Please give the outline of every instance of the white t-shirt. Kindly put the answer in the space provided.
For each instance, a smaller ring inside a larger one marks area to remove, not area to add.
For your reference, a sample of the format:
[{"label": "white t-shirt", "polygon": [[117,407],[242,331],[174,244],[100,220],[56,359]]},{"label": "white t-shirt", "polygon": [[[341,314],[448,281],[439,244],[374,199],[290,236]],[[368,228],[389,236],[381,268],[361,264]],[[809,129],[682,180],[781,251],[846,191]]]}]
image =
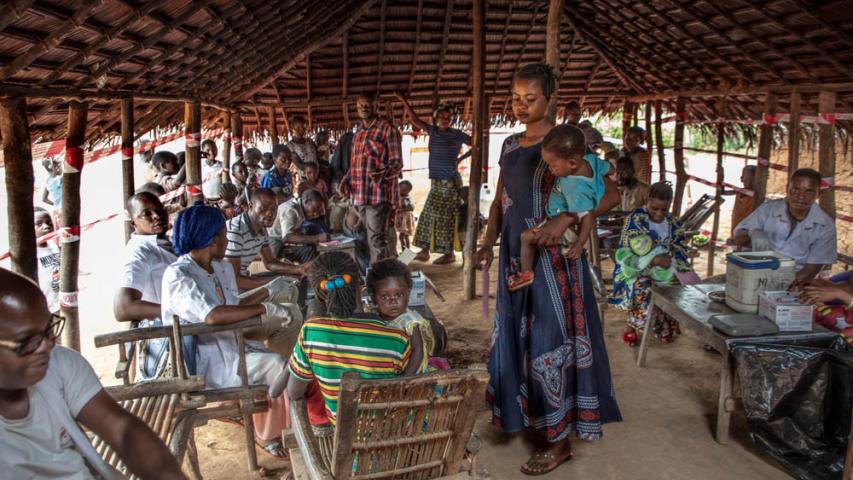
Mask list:
[{"label": "white t-shirt", "polygon": [[[156,235],[144,235],[132,234],[126,246],[126,256],[120,288],[129,288],[137,291],[142,294],[141,300],[154,303],[161,304],[161,291],[163,274],[168,266],[177,260],[177,256],[170,251],[160,246]],[[142,322],[139,326],[149,326],[148,322]]]},{"label": "white t-shirt", "polygon": [[211,165],[205,160],[200,163],[201,165],[202,189],[204,197],[210,199],[217,199],[221,197],[219,191],[221,184],[222,162],[216,161]]},{"label": "white t-shirt", "polygon": [[60,309],[59,300],[59,291],[60,271],[61,257],[59,249],[53,243],[49,243],[44,247],[37,247],[37,253],[38,275],[40,289],[45,296],[47,301],[48,307],[51,312],[56,312]]},{"label": "white t-shirt", "polygon": [[665,218],[662,222],[658,223],[652,222],[650,219],[649,226],[652,231],[656,232],[660,241],[665,241],[669,238],[670,234],[670,230],[669,223]]},{"label": "white t-shirt", "polygon": [[78,352],[57,345],[51,352],[48,369],[45,378],[40,381],[38,392],[34,387],[29,389],[29,411],[26,417],[13,420],[0,417],[0,477],[12,479],[56,478],[79,480],[94,478],[88,469],[83,458],[74,447],[73,442],[62,423],[47,402],[55,406],[59,411],[66,408],[75,419],[80,410],[103,388],[92,368]]}]

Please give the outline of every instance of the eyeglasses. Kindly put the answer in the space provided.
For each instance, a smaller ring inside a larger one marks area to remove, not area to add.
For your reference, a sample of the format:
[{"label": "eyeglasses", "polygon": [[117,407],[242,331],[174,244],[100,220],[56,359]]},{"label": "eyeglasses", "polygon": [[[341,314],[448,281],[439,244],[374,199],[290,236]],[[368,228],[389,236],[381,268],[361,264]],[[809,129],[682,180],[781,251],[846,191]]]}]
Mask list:
[{"label": "eyeglasses", "polygon": [[43,332],[37,333],[26,337],[19,341],[0,340],[0,347],[6,348],[14,351],[20,357],[31,355],[40,348],[44,340],[48,340],[54,342],[60,335],[64,327],[65,319],[58,314],[52,313],[50,323]]}]

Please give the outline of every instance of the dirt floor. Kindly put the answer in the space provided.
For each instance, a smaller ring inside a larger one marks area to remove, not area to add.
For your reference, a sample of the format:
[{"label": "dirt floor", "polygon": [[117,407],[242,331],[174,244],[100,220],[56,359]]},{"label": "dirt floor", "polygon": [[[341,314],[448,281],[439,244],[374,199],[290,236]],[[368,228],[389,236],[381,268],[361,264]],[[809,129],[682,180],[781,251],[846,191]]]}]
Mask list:
[{"label": "dirt floor", "polygon": [[[719,357],[704,351],[699,340],[686,335],[669,345],[654,343],[650,349],[647,367],[640,370],[635,364],[636,350],[623,345],[619,338],[624,319],[621,312],[609,308],[605,313],[605,335],[617,395],[624,421],[606,426],[604,439],[593,443],[575,441],[575,459],[542,479],[584,478],[656,480],[661,479],[782,479],[790,477],[756,449],[749,439],[742,414],[734,414],[729,445],[719,445],[713,438],[719,381]],[[461,297],[461,259],[454,265],[440,267],[415,263],[412,267],[421,268],[436,284],[447,301],[442,302],[430,292],[427,298],[434,313],[445,322],[450,336],[449,356],[454,367],[484,368],[488,358],[491,321],[482,318],[481,299],[465,302]],[[202,472],[207,479],[262,478],[278,478],[287,472],[287,465],[258,452],[263,471],[252,474],[247,473],[242,430],[232,426],[213,422],[197,430]],[[527,478],[517,470],[531,452],[522,438],[503,434],[489,424],[489,416],[484,405],[475,430],[485,443],[479,457],[480,473],[492,479]],[[704,261],[696,264],[698,271],[704,271]],[[490,317],[495,313],[492,299]]]}]

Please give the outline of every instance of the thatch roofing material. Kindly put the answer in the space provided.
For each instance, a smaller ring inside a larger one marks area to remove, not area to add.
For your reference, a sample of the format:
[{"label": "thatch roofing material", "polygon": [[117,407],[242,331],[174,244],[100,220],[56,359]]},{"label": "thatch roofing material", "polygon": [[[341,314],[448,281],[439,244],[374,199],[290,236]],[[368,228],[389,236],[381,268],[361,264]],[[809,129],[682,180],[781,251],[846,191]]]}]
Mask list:
[{"label": "thatch roofing material", "polygon": [[[46,89],[149,93],[148,99],[136,99],[137,132],[182,121],[182,105],[151,100],[155,96],[195,97],[222,107],[239,109],[247,128],[270,128],[267,108],[258,119],[254,105],[276,105],[278,123],[283,126],[282,105],[288,114],[310,116],[314,127],[343,128],[347,115],[341,106],[360,92],[378,90],[386,97],[398,89],[408,95],[420,115],[428,115],[437,100],[468,100],[471,90],[471,0],[288,0],[273,2],[254,0],[20,0],[0,7],[0,93],[9,85]],[[621,107],[626,96],[687,90],[707,91],[806,83],[850,82],[853,75],[853,10],[849,0],[652,0],[644,2],[625,0],[567,0],[561,34],[561,100],[578,99],[590,111],[611,111]],[[512,74],[521,65],[544,58],[547,0],[496,0],[488,2],[486,20],[487,61],[485,79],[491,118],[499,123],[510,114],[508,91]],[[46,139],[63,137],[66,129],[66,102],[60,98],[29,98],[32,135]],[[92,99],[87,136],[92,140],[116,134],[119,127],[119,101]],[[753,93],[732,97],[729,110],[738,118],[760,118],[764,95]],[[713,101],[701,99],[689,103],[689,115],[694,118],[714,118]],[[839,92],[839,111],[853,111],[853,90]],[[817,94],[807,93],[803,99],[803,113],[817,113]],[[204,120],[207,127],[217,127],[218,111],[206,109]],[[401,107],[387,103],[388,112],[403,122]],[[780,98],[780,111],[787,110],[787,97]],[[356,118],[352,104],[347,116]]]}]

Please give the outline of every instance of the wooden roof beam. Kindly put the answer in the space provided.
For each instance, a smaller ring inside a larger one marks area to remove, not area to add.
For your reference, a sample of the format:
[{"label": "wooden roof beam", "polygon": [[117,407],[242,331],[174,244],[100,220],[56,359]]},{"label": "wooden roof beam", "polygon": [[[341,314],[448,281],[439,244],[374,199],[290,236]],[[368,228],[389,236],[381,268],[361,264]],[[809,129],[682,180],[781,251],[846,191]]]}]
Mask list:
[{"label": "wooden roof beam", "polygon": [[36,1],[34,0],[22,0],[24,1],[12,2],[6,2],[2,5],[0,5],[0,31],[3,31],[7,27],[19,19],[22,14]]},{"label": "wooden roof beam", "polygon": [[440,90],[443,71],[444,71],[446,54],[448,44],[454,4],[454,0],[447,0],[446,3],[445,16],[443,30],[442,43],[439,55],[439,65],[436,77],[433,96],[433,105],[435,106],[438,102],[438,95]]},{"label": "wooden roof beam", "polygon": [[[560,78],[558,84],[562,84],[567,72],[570,70],[571,59],[575,49],[576,41],[578,37],[577,33],[573,30],[569,49],[567,53],[566,61],[560,73]],[[596,65],[601,58],[597,56]]]},{"label": "wooden roof beam", "polygon": [[849,49],[853,49],[853,37],[852,37],[834,23],[815,12],[815,6],[806,4],[803,0],[789,0],[801,11],[819,23],[825,28],[832,31],[842,42],[846,44]]},{"label": "wooden roof beam", "polygon": [[[342,35],[342,62],[343,66],[342,75],[342,85],[341,89],[343,98],[348,96],[349,78],[349,29]],[[278,92],[277,85],[276,87],[276,92]]]},{"label": "wooden roof beam", "polygon": [[345,32],[351,28],[364,14],[368,10],[375,4],[376,0],[365,0],[360,8],[348,15],[347,20],[327,35],[325,33],[315,40],[307,44],[302,50],[298,52],[289,60],[285,62],[274,72],[264,72],[270,79],[266,81],[260,82],[254,87],[240,95],[242,98],[248,98],[266,87],[278,77],[292,68],[307,55],[337,39]]},{"label": "wooden roof beam", "polygon": [[768,93],[789,94],[793,92],[806,93],[819,93],[824,91],[845,92],[853,92],[853,82],[843,82],[839,83],[816,83],[775,85],[740,87],[736,87],[729,89],[701,90],[689,90],[665,92],[645,94],[628,96],[627,100],[636,103],[652,100],[662,100],[674,98],[681,96],[688,98],[712,97],[746,95],[764,95]]},{"label": "wooden roof beam", "polygon": [[385,47],[386,19],[387,0],[381,0],[380,15],[380,32],[379,53],[378,58],[379,62],[377,71],[376,86],[375,90],[377,93],[381,91],[382,78],[384,61]]},{"label": "wooden roof beam", "polygon": [[[529,40],[532,35],[528,33],[523,41],[521,50],[517,58],[513,68],[511,72],[517,72],[521,64],[522,60],[526,53],[529,45]],[[528,29],[528,32],[532,32],[536,25],[540,10],[541,6],[541,2],[537,2],[535,6],[533,11]]]},{"label": "wooden roof beam", "polygon": [[410,94],[412,90],[414,81],[415,72],[417,65],[418,57],[420,48],[421,38],[423,0],[418,0],[416,23],[415,44],[412,55],[407,93]]},{"label": "wooden roof beam", "polygon": [[501,37],[501,41],[498,59],[492,93],[494,95],[497,91],[501,75],[507,40],[507,36],[513,11],[514,1],[510,0],[507,13],[506,13],[503,31]]}]

